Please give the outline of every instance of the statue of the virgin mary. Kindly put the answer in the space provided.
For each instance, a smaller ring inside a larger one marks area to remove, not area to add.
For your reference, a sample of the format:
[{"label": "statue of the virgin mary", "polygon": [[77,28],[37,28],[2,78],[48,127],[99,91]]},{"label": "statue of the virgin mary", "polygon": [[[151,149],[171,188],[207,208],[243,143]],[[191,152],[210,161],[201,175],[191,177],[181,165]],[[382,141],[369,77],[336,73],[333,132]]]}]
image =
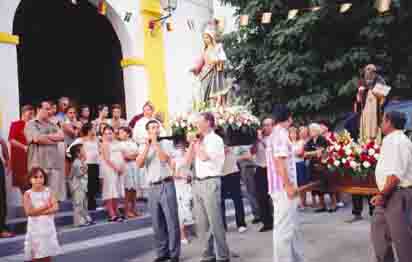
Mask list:
[{"label": "statue of the virgin mary", "polygon": [[226,97],[230,87],[227,83],[224,73],[224,65],[227,59],[221,43],[217,43],[216,38],[216,32],[208,27],[203,34],[204,48],[201,57],[194,68],[190,70],[197,78],[200,83],[200,101],[196,101],[197,106],[200,104],[215,106],[226,106]]}]

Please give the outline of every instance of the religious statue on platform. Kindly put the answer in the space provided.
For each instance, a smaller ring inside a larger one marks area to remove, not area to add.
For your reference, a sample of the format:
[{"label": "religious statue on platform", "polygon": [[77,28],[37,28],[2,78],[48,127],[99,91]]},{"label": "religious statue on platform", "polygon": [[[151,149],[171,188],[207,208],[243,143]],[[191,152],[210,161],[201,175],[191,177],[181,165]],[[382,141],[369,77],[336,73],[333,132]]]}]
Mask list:
[{"label": "religious statue on platform", "polygon": [[356,98],[358,110],[361,113],[360,118],[360,138],[363,142],[369,139],[374,139],[381,140],[380,126],[383,115],[383,108],[386,97],[390,91],[390,87],[385,84],[384,78],[377,73],[376,65],[370,64],[363,69],[359,83],[358,93]]},{"label": "religious statue on platform", "polygon": [[222,43],[218,43],[216,40],[216,31],[207,28],[203,34],[204,48],[201,57],[197,62],[194,68],[190,70],[197,78],[200,83],[200,94],[195,103],[195,107],[200,105],[199,104],[215,106],[226,106],[226,96],[230,89],[224,73],[224,65],[227,59],[223,47]]}]

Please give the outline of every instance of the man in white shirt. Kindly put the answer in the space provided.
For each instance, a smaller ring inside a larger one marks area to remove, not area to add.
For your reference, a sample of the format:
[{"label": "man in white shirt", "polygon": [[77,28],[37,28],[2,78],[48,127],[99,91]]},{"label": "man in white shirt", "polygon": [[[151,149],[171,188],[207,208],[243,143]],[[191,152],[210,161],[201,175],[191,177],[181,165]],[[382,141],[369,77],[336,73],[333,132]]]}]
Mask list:
[{"label": "man in white shirt", "polygon": [[273,262],[303,262],[303,248],[299,232],[299,224],[297,207],[299,202],[298,197],[296,165],[294,157],[294,152],[291,141],[289,139],[288,129],[293,122],[290,112],[286,106],[280,105],[274,109],[274,117],[276,124],[271,135],[269,147],[273,161],[272,167],[268,167],[269,192],[272,197],[274,209],[274,224],[273,235],[274,257]]},{"label": "man in white shirt", "polygon": [[259,230],[259,232],[265,232],[273,230],[273,209],[270,196],[268,192],[267,162],[266,155],[266,150],[269,143],[269,139],[273,129],[273,122],[272,118],[265,118],[262,122],[262,128],[261,132],[258,132],[258,139],[256,143],[252,148],[252,153],[255,154],[256,168],[256,188],[258,204],[258,209],[260,213],[260,218],[263,225]]},{"label": "man in white shirt", "polygon": [[[382,124],[382,131],[385,136],[382,144],[380,156],[375,171],[375,176],[379,191],[377,195],[372,198],[371,202],[376,208],[373,216],[371,228],[371,237],[375,252],[377,262],[409,262],[412,258],[412,151],[412,143],[402,131],[406,121],[406,116],[402,113],[393,111],[385,113]],[[393,248],[394,246],[398,260],[395,260]]]},{"label": "man in white shirt", "polygon": [[191,141],[186,157],[186,162],[191,163],[194,159],[195,163],[195,179],[193,187],[193,193],[195,202],[194,207],[194,212],[196,217],[198,232],[205,244],[205,248],[202,255],[201,262],[210,262],[214,261],[223,262],[230,262],[229,248],[227,244],[221,207],[222,198],[221,197],[221,179],[225,157],[224,144],[222,138],[215,134],[214,130],[215,124],[215,119],[211,113],[202,113],[198,121],[197,126],[200,133],[200,138],[196,138]]}]

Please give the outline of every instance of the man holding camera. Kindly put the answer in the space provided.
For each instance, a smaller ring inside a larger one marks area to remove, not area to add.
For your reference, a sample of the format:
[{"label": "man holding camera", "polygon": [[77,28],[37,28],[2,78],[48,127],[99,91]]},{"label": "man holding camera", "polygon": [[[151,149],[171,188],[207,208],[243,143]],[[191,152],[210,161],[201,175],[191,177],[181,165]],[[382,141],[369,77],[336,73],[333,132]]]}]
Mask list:
[{"label": "man holding camera", "polygon": [[214,116],[210,113],[202,113],[198,121],[197,125],[199,132],[198,136],[191,141],[186,157],[186,162],[191,163],[195,160],[195,173],[193,189],[193,196],[195,201],[194,208],[194,212],[196,217],[198,233],[205,244],[205,248],[202,255],[201,262],[229,262],[230,258],[228,245],[227,245],[221,205],[222,200],[221,193],[221,177],[223,173],[223,167],[225,159],[225,153],[223,140],[214,132],[215,124]]},{"label": "man holding camera", "polygon": [[160,132],[160,125],[158,121],[154,120],[149,120],[146,125],[148,136],[145,143],[141,146],[140,153],[136,160],[137,164],[140,168],[144,168],[146,176],[146,180],[149,185],[148,194],[149,202],[148,206],[151,213],[157,251],[157,258],[153,261],[158,262],[168,261],[175,262],[179,261],[181,247],[177,200],[175,186],[172,175],[171,162],[171,156],[173,148],[169,140],[165,140],[159,141],[158,139]]}]

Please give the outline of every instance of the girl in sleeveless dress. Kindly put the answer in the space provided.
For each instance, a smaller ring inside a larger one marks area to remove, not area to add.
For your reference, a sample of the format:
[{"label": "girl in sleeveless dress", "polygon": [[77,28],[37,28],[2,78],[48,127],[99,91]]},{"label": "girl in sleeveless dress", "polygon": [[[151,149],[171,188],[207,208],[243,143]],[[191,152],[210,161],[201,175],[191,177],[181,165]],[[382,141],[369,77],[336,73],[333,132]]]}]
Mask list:
[{"label": "girl in sleeveless dress", "polygon": [[25,212],[28,217],[27,231],[24,248],[26,261],[46,262],[50,262],[54,256],[58,255],[61,251],[57,238],[57,235],[54,220],[54,215],[58,210],[58,204],[56,198],[49,188],[45,187],[45,181],[47,178],[45,171],[43,169],[35,167],[30,170],[29,175],[29,180],[32,188],[25,193],[23,203]]},{"label": "girl in sleeveless dress", "polygon": [[184,164],[185,160],[185,147],[184,143],[178,143],[176,146],[175,157],[174,155],[175,171],[175,180],[176,194],[178,205],[178,209],[179,219],[181,231],[181,240],[182,244],[189,244],[188,236],[187,227],[194,224],[193,209],[193,200],[191,180],[193,175],[191,169],[191,167]]},{"label": "girl in sleeveless dress", "polygon": [[126,163],[126,173],[124,177],[124,184],[126,192],[125,203],[125,216],[128,218],[133,218],[141,215],[136,212],[136,204],[137,194],[141,195],[141,190],[140,171],[136,163],[136,159],[138,155],[138,148],[136,143],[131,138],[131,129],[128,127],[121,127],[119,130],[119,137],[122,148],[123,157]]},{"label": "girl in sleeveless dress", "polygon": [[123,221],[118,209],[118,203],[119,199],[124,198],[125,191],[124,188],[123,175],[126,170],[126,164],[123,158],[121,142],[114,140],[114,129],[108,125],[103,131],[102,158],[101,168],[103,180],[102,197],[105,202],[106,209],[109,216],[109,221],[115,221],[119,222]]}]

